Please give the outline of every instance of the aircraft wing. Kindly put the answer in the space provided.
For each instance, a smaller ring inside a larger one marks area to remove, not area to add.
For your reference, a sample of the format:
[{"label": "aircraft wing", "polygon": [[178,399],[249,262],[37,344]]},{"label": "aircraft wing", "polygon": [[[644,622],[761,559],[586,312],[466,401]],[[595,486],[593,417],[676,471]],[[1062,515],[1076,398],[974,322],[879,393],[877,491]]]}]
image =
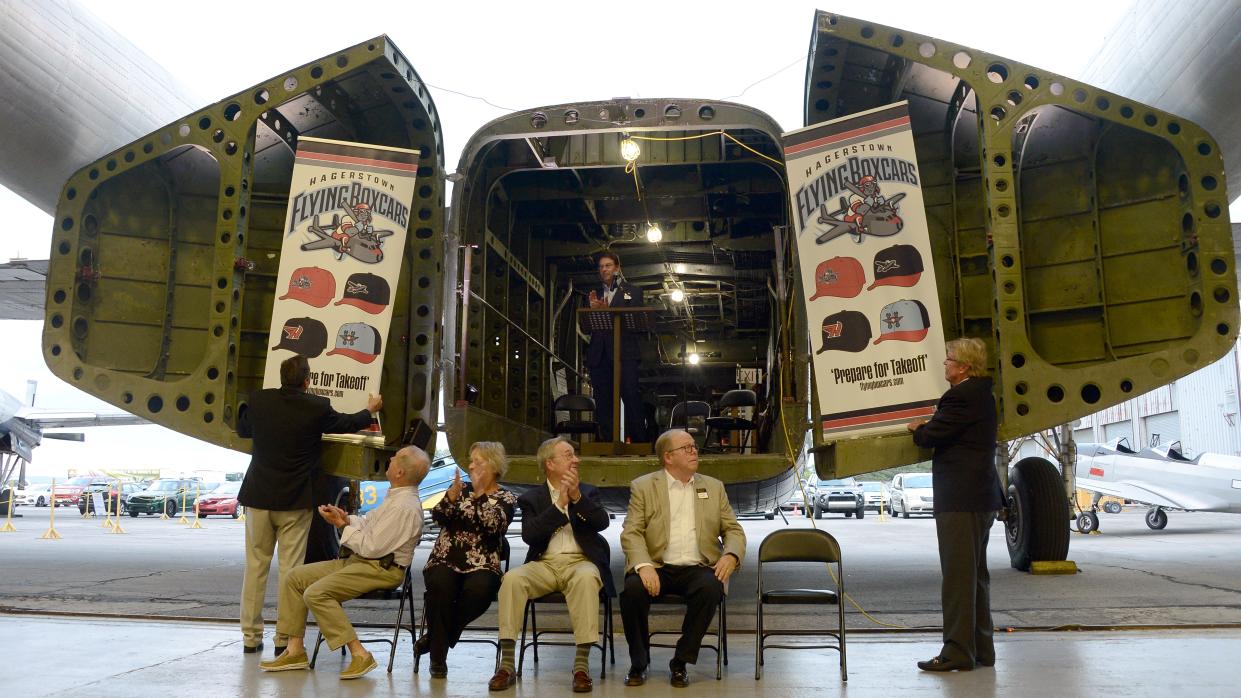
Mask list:
[{"label": "aircraft wing", "polygon": [[1219,498],[1204,494],[1182,491],[1167,487],[1158,487],[1149,483],[1132,481],[1119,481],[1111,482],[1077,476],[1075,483],[1078,488],[1107,495],[1114,496],[1148,505],[1190,511],[1230,511],[1229,503]]},{"label": "aircraft wing", "polygon": [[6,263],[0,263],[0,320],[42,320],[44,315],[45,286],[49,260],[12,260]]},{"label": "aircraft wing", "polygon": [[24,415],[19,418],[40,430],[63,428],[72,428],[106,426],[141,425],[151,423],[143,418],[123,412],[113,413],[53,413],[52,412],[29,415]]}]

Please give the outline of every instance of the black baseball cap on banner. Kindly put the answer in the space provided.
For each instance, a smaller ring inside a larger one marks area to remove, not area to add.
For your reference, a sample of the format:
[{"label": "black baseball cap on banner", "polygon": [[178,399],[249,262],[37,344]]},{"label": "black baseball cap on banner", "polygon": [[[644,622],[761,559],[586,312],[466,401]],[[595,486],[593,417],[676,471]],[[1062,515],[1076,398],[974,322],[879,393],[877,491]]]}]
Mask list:
[{"label": "black baseball cap on banner", "polygon": [[869,346],[872,335],[871,327],[866,316],[862,312],[845,310],[835,313],[826,317],[822,322],[823,344],[816,354],[831,350],[854,352],[861,352]]},{"label": "black baseball cap on banner", "polygon": [[867,290],[873,289],[877,286],[887,286],[910,287],[916,285],[925,267],[921,256],[916,247],[909,245],[893,245],[878,252],[874,258],[874,280]]},{"label": "black baseball cap on banner", "polygon": [[327,336],[326,327],[319,321],[309,317],[291,318],[283,324],[280,341],[272,350],[281,349],[289,350],[308,358],[317,358],[327,346]]},{"label": "black baseball cap on banner", "polygon": [[351,305],[371,314],[379,314],[390,304],[390,288],[388,283],[383,277],[369,273],[356,273],[348,276],[342,298],[333,305]]}]

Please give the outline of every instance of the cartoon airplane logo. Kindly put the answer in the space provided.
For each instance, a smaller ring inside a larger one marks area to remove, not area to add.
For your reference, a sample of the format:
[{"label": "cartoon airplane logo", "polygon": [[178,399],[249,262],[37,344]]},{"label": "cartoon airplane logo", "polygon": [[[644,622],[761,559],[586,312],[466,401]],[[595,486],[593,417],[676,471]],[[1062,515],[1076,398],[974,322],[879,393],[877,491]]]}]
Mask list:
[{"label": "cartoon airplane logo", "polygon": [[880,194],[878,184],[873,177],[866,176],[855,182],[845,182],[845,186],[854,194],[851,198],[839,198],[839,210],[829,211],[827,204],[821,204],[817,222],[830,227],[815,239],[819,245],[846,234],[851,234],[856,242],[861,243],[865,235],[884,237],[895,235],[903,229],[903,222],[898,212],[899,202],[906,196],[903,192],[886,199]]},{"label": "cartoon airplane logo", "polygon": [[342,220],[340,216],[333,214],[331,224],[321,224],[318,214],[314,216],[312,222],[306,230],[318,239],[300,245],[300,250],[307,251],[326,249],[332,250],[338,260],[342,260],[346,255],[366,264],[377,264],[383,261],[383,241],[395,232],[390,230],[374,230],[367,220],[364,226],[360,226],[350,219]]}]

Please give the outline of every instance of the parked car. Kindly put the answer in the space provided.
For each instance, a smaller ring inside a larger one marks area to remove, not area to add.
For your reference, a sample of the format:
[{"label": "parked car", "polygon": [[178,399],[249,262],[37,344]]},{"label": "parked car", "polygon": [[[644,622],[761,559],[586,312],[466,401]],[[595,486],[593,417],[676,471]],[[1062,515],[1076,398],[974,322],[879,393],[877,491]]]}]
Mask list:
[{"label": "parked car", "polygon": [[104,504],[108,512],[116,513],[118,505],[121,513],[125,513],[127,502],[131,496],[144,490],[146,485],[138,482],[121,482],[119,505],[116,501],[117,497],[117,483],[109,480],[104,487],[93,485],[89,486],[87,491],[79,498],[78,505],[79,511],[84,514],[89,510],[94,512],[94,493],[107,492],[104,496]]},{"label": "parked car", "polygon": [[867,509],[872,509],[877,511],[881,509],[881,504],[886,507],[890,496],[888,487],[885,483],[878,481],[863,481],[859,483],[863,487],[865,507]]},{"label": "parked car", "polygon": [[42,485],[33,485],[23,490],[18,490],[15,495],[15,502],[18,506],[22,505],[42,507],[48,506],[52,499],[51,487],[49,483]]},{"label": "parked car", "polygon": [[[807,484],[805,488],[805,498],[800,489],[796,489],[785,502],[779,506],[783,511],[804,510],[808,512],[813,509],[813,505],[816,500],[816,486]],[[807,505],[807,499],[810,503],[809,508]]]},{"label": "parked car", "polygon": [[890,490],[890,505],[893,516],[902,516],[907,519],[912,514],[922,514],[933,515],[934,511],[933,502],[932,477],[931,473],[901,473],[894,477]]},{"label": "parked car", "polygon": [[208,488],[199,480],[191,478],[160,478],[152,483],[146,490],[132,495],[128,502],[127,510],[131,517],[136,517],[140,514],[165,514],[172,516],[180,511],[183,501],[187,507],[192,507],[196,487],[201,491]]},{"label": "parked car", "polygon": [[818,484],[813,513],[814,518],[819,519],[824,512],[837,512],[844,513],[847,518],[855,516],[860,519],[864,517],[865,507],[863,489],[853,477],[841,479],[822,481]]},{"label": "parked car", "polygon": [[240,481],[228,481],[221,484],[206,494],[201,494],[196,500],[198,507],[198,515],[203,518],[212,515],[223,515],[230,516],[235,519],[239,517],[241,506],[236,502],[241,483]]},{"label": "parked car", "polygon": [[[115,483],[107,480],[91,480],[82,487],[77,498],[76,503],[80,513],[85,514],[89,511],[94,511],[93,495],[97,493],[108,493],[108,499],[115,497]],[[112,512],[112,504],[106,504],[107,510]]]},{"label": "parked car", "polygon": [[63,506],[76,505],[84,489],[92,483],[97,481],[97,478],[92,476],[79,476],[71,478],[64,483],[58,483],[55,487],[54,497],[56,506]]}]

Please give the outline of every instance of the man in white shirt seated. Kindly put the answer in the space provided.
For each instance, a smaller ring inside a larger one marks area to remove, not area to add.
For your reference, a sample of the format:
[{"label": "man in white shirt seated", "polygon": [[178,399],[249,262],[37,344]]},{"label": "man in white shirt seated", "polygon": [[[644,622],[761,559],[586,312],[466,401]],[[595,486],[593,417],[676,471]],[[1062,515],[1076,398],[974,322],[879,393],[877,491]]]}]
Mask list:
[{"label": "man in white shirt seated", "polygon": [[685,597],[688,609],[670,666],[672,686],[688,686],[687,664],[696,663],[703,637],[725,592],[725,584],[745,556],[745,536],[728,501],[723,482],[698,473],[698,451],[692,435],[680,429],[664,432],[654,444],[663,468],[631,482],[630,503],[620,539],[626,558],[626,578],[620,601],[622,620],[632,662],[625,682],[628,687],[645,684],[649,660],[649,612],[651,599],[667,592]]},{"label": "man in white shirt seated", "polygon": [[340,603],[371,591],[395,588],[401,584],[421,535],[423,512],[417,488],[429,470],[429,458],[423,450],[413,446],[401,448],[390,460],[385,474],[391,486],[383,503],[365,517],[347,514],[343,509],[330,505],[319,506],[318,511],[324,520],[340,529],[341,559],[319,562],[297,567],[286,578],[279,597],[277,632],[288,636],[289,641],[284,654],[259,664],[263,671],[284,671],[310,668],[303,641],[308,607],[312,612],[331,650],[347,645],[352,661],[340,675],[342,679],[357,679],[377,667],[377,661],[362,646]]}]

